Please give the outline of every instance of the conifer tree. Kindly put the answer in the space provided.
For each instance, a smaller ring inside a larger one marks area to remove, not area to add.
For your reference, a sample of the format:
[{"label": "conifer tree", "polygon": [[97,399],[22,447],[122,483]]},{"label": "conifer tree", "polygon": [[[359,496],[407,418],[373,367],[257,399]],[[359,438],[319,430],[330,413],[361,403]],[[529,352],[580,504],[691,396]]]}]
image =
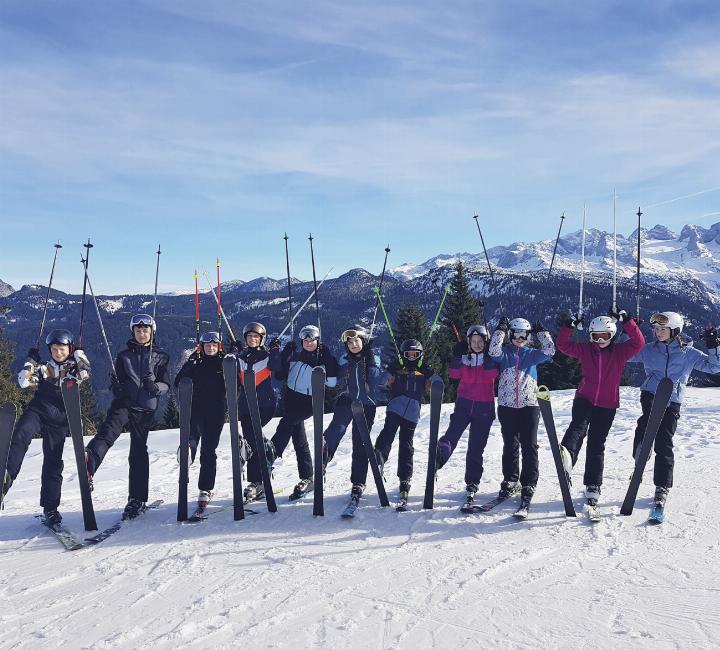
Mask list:
[{"label": "conifer tree", "polygon": [[161,426],[167,429],[174,429],[179,428],[179,411],[176,399],[173,391],[169,390],[168,397],[164,413],[164,417]]}]

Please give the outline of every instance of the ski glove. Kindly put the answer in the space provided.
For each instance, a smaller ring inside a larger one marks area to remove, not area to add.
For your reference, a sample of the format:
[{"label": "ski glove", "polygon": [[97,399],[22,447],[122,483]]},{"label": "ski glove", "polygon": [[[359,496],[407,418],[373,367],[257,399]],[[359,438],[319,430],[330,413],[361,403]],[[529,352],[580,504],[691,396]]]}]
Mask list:
[{"label": "ski glove", "polygon": [[193,362],[191,363],[196,364],[200,362],[202,357],[201,353],[197,351],[195,351],[189,356],[188,361]]},{"label": "ski glove", "polygon": [[270,353],[278,352],[280,349],[280,340],[278,337],[275,337],[269,342],[268,349]]},{"label": "ski glove", "polygon": [[110,377],[111,381],[111,390],[114,398],[119,399],[124,399],[126,396],[126,392],[124,387],[115,375],[111,373]]},{"label": "ski glove", "polygon": [[454,349],[454,355],[461,356],[468,353],[468,345],[466,341],[460,341],[455,344]]},{"label": "ski glove", "polygon": [[541,332],[547,331],[540,321],[536,321],[533,325],[530,331],[534,334],[537,334]]},{"label": "ski glove", "polygon": [[507,316],[502,316],[504,317],[501,317],[496,327],[496,331],[508,332],[510,320]]},{"label": "ski glove", "polygon": [[41,360],[38,349],[33,347],[28,350],[27,357],[32,360],[35,364],[40,364]]},{"label": "ski glove", "polygon": [[142,385],[143,389],[147,391],[150,395],[155,396],[158,392],[158,388],[155,382],[155,376],[153,373],[149,373],[145,375],[142,381]]},{"label": "ski glove", "polygon": [[86,370],[90,370],[90,363],[84,351],[78,348],[73,352],[73,358],[76,364],[79,371]]},{"label": "ski glove", "polygon": [[234,355],[238,355],[243,350],[243,346],[241,341],[236,339],[230,343],[229,354]]},{"label": "ski glove", "polygon": [[565,327],[574,328],[577,323],[577,319],[575,319],[571,313],[567,311],[561,311],[558,315],[556,323],[558,327]]},{"label": "ski glove", "polygon": [[706,328],[705,332],[702,337],[704,340],[705,344],[708,349],[713,349],[718,348],[718,338],[717,331],[714,327]]},{"label": "ski glove", "polygon": [[619,309],[616,311],[613,310],[612,305],[608,311],[608,315],[614,318],[618,321],[622,323],[627,321],[630,317],[625,310]]}]

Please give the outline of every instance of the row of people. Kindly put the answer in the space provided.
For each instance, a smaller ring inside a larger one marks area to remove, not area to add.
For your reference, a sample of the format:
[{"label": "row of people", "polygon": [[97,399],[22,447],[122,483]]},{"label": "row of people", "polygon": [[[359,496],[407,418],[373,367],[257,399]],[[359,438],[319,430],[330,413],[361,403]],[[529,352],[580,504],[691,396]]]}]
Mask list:
[{"label": "row of people", "polygon": [[[605,443],[619,404],[619,383],[626,361],[643,362],[647,376],[641,390],[641,414],[635,432],[633,456],[642,439],[654,393],[661,377],[670,376],[676,387],[657,436],[654,478],[657,501],[664,501],[673,482],[673,439],[686,382],[692,370],[720,373],[716,332],[710,329],[705,338],[708,355],[683,342],[681,316],[671,311],[652,316],[653,340],[647,344],[634,319],[622,311],[593,319],[588,328],[590,342],[572,342],[571,335],[579,322],[567,313],[561,314],[556,345],[541,324],[531,325],[526,319],[501,317],[491,338],[485,325],[472,325],[456,346],[448,374],[459,382],[455,406],[448,429],[438,441],[436,469],[441,469],[449,459],[464,431],[470,426],[465,475],[468,500],[472,500],[482,477],[484,451],[495,416],[495,384],[503,444],[501,497],[521,492],[521,504],[528,507],[538,482],[538,445],[537,366],[552,360],[556,348],[580,360],[583,376],[573,401],[572,418],[560,448],[569,475],[587,435],[585,482],[587,499],[597,501],[602,483]],[[240,393],[238,417],[248,449],[246,500],[262,497],[261,464],[283,455],[291,439],[295,448],[299,480],[290,498],[299,498],[313,489],[313,463],[303,422],[312,416],[311,369],[324,366],[327,386],[340,390],[331,422],[324,433],[323,466],[327,466],[352,422],[352,498],[359,500],[366,484],[368,461],[349,408],[354,398],[362,401],[368,426],[372,427],[376,409],[375,389],[384,384],[391,389],[385,422],[374,443],[377,460],[383,467],[399,430],[398,472],[400,497],[408,497],[413,471],[413,438],[426,388],[433,373],[417,340],[406,340],[400,347],[401,355],[384,372],[363,328],[348,329],[340,336],[346,351],[336,359],[321,341],[319,329],[310,324],[299,331],[300,346],[292,340],[281,349],[278,338],[266,344],[267,331],[256,321],[243,328],[244,345],[238,344],[230,350],[237,358]],[[124,516],[131,519],[143,510],[148,499],[149,463],[147,439],[160,396],[169,390],[168,355],[152,343],[157,328],[151,316],[141,314],[131,318],[131,338],[116,359],[112,387],[114,397],[104,422],[86,448],[88,474],[91,479],[123,429],[130,430],[129,494]],[[68,428],[58,384],[67,373],[82,381],[89,377],[90,365],[83,351],[74,348],[71,333],[56,329],[45,338],[52,359],[43,365],[37,350],[32,350],[18,378],[22,387],[38,386],[37,393],[15,427],[3,487],[4,495],[17,476],[33,435],[43,433],[43,458],[41,503],[47,518],[59,521],[63,445]],[[200,448],[199,506],[207,505],[213,495],[216,473],[216,451],[225,420],[226,406],[219,333],[209,332],[200,337],[200,351],[193,353],[175,378],[190,377],[193,381],[190,453],[193,460]],[[271,384],[272,374],[284,383],[283,414],[265,449],[257,451],[243,386],[246,370],[254,369],[262,425],[267,424],[276,411],[276,393]],[[532,334],[537,337],[539,347],[527,346]],[[615,337],[618,323],[625,337]]]}]

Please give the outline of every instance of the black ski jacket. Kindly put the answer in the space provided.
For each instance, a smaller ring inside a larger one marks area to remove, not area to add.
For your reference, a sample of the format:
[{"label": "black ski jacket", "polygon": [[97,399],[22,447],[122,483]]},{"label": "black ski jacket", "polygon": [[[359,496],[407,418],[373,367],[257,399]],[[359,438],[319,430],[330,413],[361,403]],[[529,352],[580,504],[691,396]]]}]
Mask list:
[{"label": "black ski jacket", "polygon": [[[152,352],[152,359],[150,359],[150,347],[138,344],[133,338],[127,341],[127,349],[118,354],[115,361],[115,370],[118,380],[123,388],[124,395],[119,400],[124,406],[134,410],[150,412],[155,411],[158,405],[158,396],[164,394],[169,390],[170,380],[168,372],[168,365],[169,357],[164,351],[154,346]],[[143,378],[150,373],[154,375],[155,389],[150,393],[142,387]]]},{"label": "black ski jacket", "polygon": [[226,405],[225,387],[222,363],[225,354],[221,352],[214,356],[203,355],[200,359],[189,359],[182,367],[175,379],[174,385],[178,387],[181,378],[188,377],[193,381],[192,413],[216,413],[220,411],[224,412]]}]

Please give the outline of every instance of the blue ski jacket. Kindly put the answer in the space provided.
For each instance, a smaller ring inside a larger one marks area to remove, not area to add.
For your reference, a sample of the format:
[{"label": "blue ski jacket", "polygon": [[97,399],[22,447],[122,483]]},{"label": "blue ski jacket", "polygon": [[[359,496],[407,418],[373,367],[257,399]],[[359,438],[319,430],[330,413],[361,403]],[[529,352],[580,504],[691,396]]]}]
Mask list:
[{"label": "blue ski jacket", "polygon": [[338,368],[337,385],[341,390],[338,400],[339,404],[351,402],[358,398],[363,404],[375,406],[375,401],[371,398],[371,393],[381,382],[380,357],[373,352],[369,353],[363,351],[357,355],[346,352],[338,358]]}]

